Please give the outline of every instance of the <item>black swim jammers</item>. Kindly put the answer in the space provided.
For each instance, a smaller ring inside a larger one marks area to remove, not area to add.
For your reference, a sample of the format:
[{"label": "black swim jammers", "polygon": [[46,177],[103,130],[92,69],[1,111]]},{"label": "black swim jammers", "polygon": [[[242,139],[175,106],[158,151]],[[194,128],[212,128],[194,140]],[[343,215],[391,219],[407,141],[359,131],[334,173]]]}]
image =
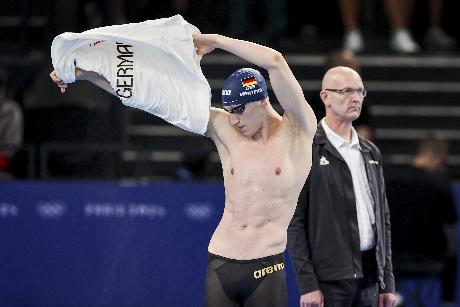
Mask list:
[{"label": "black swim jammers", "polygon": [[285,259],[283,253],[267,257],[250,260],[236,260],[227,258],[209,253],[206,280],[205,307],[231,307],[242,306],[246,307],[257,306],[271,306],[282,307],[287,305],[287,292],[285,268]]}]

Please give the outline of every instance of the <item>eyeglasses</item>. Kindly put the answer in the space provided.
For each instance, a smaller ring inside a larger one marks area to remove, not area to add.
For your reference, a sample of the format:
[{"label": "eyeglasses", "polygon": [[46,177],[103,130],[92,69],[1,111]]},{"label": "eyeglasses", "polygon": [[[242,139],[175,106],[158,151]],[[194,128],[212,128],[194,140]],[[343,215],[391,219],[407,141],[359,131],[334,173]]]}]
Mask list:
[{"label": "eyeglasses", "polygon": [[366,97],[367,95],[367,90],[363,88],[359,88],[355,89],[351,88],[345,88],[343,89],[325,89],[325,90],[337,93],[342,95],[346,95],[349,96],[355,93],[355,92],[363,97]]},{"label": "eyeglasses", "polygon": [[245,111],[245,105],[247,104],[241,104],[239,105],[238,105],[229,110],[228,112],[234,114],[239,114],[243,113],[244,109]]}]

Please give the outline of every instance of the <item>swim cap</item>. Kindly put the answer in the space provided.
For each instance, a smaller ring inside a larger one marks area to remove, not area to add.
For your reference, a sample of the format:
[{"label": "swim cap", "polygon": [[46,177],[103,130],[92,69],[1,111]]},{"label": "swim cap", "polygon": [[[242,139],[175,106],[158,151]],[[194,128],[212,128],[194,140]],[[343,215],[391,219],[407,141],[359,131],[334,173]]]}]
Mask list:
[{"label": "swim cap", "polygon": [[264,78],[259,71],[251,68],[243,68],[236,71],[227,78],[222,89],[222,102],[224,106],[244,104],[247,103],[262,100],[268,97],[267,86]]}]

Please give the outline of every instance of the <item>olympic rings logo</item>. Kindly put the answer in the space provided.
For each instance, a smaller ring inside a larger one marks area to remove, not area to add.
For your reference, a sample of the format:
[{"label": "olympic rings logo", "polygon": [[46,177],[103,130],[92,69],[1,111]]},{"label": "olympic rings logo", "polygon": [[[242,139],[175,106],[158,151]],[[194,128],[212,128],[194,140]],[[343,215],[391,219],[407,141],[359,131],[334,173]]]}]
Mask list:
[{"label": "olympic rings logo", "polygon": [[65,214],[67,206],[65,202],[61,201],[40,201],[36,206],[36,210],[39,215],[43,218],[50,219],[54,218],[55,219],[62,217]]},{"label": "olympic rings logo", "polygon": [[214,206],[210,203],[206,202],[208,203],[186,203],[184,206],[184,215],[192,220],[199,221],[204,221],[210,219],[212,215],[214,212]]},{"label": "olympic rings logo", "polygon": [[0,217],[7,217],[9,216],[14,217],[18,216],[19,210],[17,206],[15,204],[11,203],[2,202],[1,204],[0,202]]}]

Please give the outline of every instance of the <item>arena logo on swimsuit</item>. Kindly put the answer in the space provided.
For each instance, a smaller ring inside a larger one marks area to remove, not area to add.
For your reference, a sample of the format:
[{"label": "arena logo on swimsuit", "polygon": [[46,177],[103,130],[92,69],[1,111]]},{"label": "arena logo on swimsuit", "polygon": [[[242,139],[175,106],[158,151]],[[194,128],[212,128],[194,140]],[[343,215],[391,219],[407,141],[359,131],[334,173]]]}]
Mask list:
[{"label": "arena logo on swimsuit", "polygon": [[118,55],[117,56],[118,63],[117,65],[118,71],[117,69],[116,88],[117,86],[116,94],[120,97],[125,98],[129,98],[133,95],[134,77],[134,64],[133,59],[134,53],[132,49],[134,46],[126,44],[117,42],[117,47],[116,45]]},{"label": "arena logo on swimsuit", "polygon": [[253,275],[255,279],[258,279],[266,275],[273,273],[277,271],[280,271],[284,269],[284,263],[277,263],[279,264],[274,264],[276,265],[266,267],[259,270],[254,271]]}]

